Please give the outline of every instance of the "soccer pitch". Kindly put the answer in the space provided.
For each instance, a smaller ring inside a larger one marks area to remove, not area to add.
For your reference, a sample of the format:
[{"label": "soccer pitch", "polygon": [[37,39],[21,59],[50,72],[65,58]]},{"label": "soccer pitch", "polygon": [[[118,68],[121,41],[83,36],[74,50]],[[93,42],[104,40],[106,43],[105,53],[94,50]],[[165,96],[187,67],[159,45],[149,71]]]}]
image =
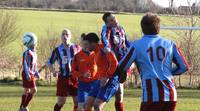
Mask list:
[{"label": "soccer pitch", "polygon": [[[21,99],[22,89],[22,87],[18,86],[6,86],[2,85],[4,86],[0,86],[0,111],[17,111],[19,107]],[[32,111],[52,111],[54,105],[56,101],[55,91],[56,87],[38,87],[38,92],[37,94],[31,102],[28,108]],[[178,100],[177,104],[176,111],[199,111],[200,107],[199,102],[200,104],[200,90],[184,89],[179,89],[178,92]],[[125,111],[139,111],[140,103],[140,89],[126,89],[125,92],[124,104],[125,106]],[[70,96],[67,100],[67,102],[62,110],[63,111],[72,111],[73,106],[73,102]],[[104,111],[115,111],[114,108],[114,97],[106,106]]]}]

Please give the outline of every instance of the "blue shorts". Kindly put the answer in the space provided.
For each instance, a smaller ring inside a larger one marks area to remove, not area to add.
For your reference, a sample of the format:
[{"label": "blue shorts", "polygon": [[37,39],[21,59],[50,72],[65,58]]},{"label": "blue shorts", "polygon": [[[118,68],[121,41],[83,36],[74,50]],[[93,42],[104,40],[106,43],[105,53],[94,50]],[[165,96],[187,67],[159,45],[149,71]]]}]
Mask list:
[{"label": "blue shorts", "polygon": [[[79,81],[78,90],[78,102],[81,103],[85,102],[88,96],[93,95],[99,91],[97,90],[96,89],[96,87],[99,87],[100,83],[98,79],[97,81],[89,82],[90,83],[84,82]],[[96,90],[96,92],[94,91],[95,90]]]},{"label": "blue shorts", "polygon": [[100,87],[99,91],[96,97],[96,98],[104,101],[107,102],[112,98],[112,95],[113,97],[118,90],[119,86],[118,76],[117,75],[115,76],[111,79],[109,81],[106,85],[107,86],[101,87]]}]

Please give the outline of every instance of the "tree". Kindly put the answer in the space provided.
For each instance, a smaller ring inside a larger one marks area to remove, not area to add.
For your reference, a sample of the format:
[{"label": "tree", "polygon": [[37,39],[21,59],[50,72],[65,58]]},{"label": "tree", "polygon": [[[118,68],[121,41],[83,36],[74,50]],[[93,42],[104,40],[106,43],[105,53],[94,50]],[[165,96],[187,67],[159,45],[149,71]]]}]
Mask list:
[{"label": "tree", "polygon": [[[187,72],[189,76],[189,80],[188,84],[189,86],[194,85],[194,84],[193,80],[197,78],[193,78],[193,75],[198,74],[199,74],[200,66],[200,46],[199,41],[200,43],[200,34],[198,31],[192,30],[185,30],[181,31],[176,31],[178,38],[177,37],[178,44],[180,44],[181,49],[183,52],[187,60],[190,65],[190,68],[188,72]],[[191,2],[191,0],[187,0],[188,4],[189,5],[185,8],[184,9],[184,12],[188,12],[186,13],[181,13],[183,10],[178,10],[178,8],[176,12],[180,15],[177,15],[175,16],[177,17],[171,17],[171,21],[173,21],[174,25],[179,26],[185,26],[194,27],[198,26],[199,23],[200,25],[200,19],[199,17],[195,15],[195,9],[194,11]],[[180,78],[179,80],[179,84],[181,82]],[[176,18],[179,17],[179,19]],[[200,10],[199,8],[198,10]],[[179,14],[183,14],[181,15]]]},{"label": "tree", "polygon": [[20,30],[18,25],[17,22],[17,15],[13,12],[9,11],[9,12],[5,10],[0,10],[0,48],[2,48],[6,46],[14,41],[18,38],[20,34]]}]

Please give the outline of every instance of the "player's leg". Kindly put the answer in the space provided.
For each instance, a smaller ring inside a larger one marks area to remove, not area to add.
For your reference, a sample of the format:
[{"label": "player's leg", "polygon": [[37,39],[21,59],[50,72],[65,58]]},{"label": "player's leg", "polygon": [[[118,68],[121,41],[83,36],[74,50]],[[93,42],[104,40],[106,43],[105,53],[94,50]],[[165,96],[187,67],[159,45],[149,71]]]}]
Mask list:
[{"label": "player's leg", "polygon": [[68,82],[68,88],[67,89],[70,96],[72,96],[74,107],[73,106],[73,111],[78,111],[78,96],[77,98],[78,92],[78,81],[76,79],[70,78]]},{"label": "player's leg", "polygon": [[24,88],[24,89],[21,99],[21,103],[19,111],[23,111],[23,109],[25,106],[27,97],[30,90],[29,88]]},{"label": "player's leg", "polygon": [[87,90],[83,90],[85,89],[79,84],[78,93],[78,99],[77,97],[78,103],[78,111],[83,111],[85,102],[86,100],[87,94],[88,94]]},{"label": "player's leg", "polygon": [[30,88],[30,90],[27,94],[26,103],[25,101],[24,107],[26,108],[32,99],[34,95],[37,91],[37,88],[35,86],[34,88]]},{"label": "player's leg", "polygon": [[96,99],[94,105],[94,111],[103,111],[103,107],[105,106],[106,102],[100,99]]},{"label": "player's leg", "polygon": [[96,98],[94,97],[88,96],[86,102],[85,101],[84,111],[92,111],[92,106],[93,108],[94,104]]},{"label": "player's leg", "polygon": [[55,105],[54,106],[54,111],[60,111],[63,106],[64,105],[66,101],[66,97],[58,96],[57,97],[57,101]]},{"label": "player's leg", "polygon": [[78,103],[77,96],[72,96],[74,106],[73,111],[78,111]]},{"label": "player's leg", "polygon": [[78,105],[78,111],[83,111],[85,103],[83,102],[79,102]]},{"label": "player's leg", "polygon": [[56,91],[57,100],[56,104],[54,106],[54,111],[60,111],[64,104],[65,104],[67,95],[67,85],[66,78],[64,78],[60,76],[59,75],[57,82],[57,93]]},{"label": "player's leg", "polygon": [[120,84],[119,88],[115,95],[115,107],[116,111],[124,111],[123,100],[124,90],[123,92],[124,88],[124,85],[122,84]]},{"label": "player's leg", "polygon": [[111,98],[115,95],[119,88],[119,82],[117,77],[114,77],[108,81],[108,83],[104,86],[100,87],[99,91],[96,97],[95,103],[94,107],[95,105],[95,111],[102,111],[106,103],[108,103]]},{"label": "player's leg", "polygon": [[90,90],[87,98],[85,103],[84,110],[87,111],[91,111],[93,106],[94,106],[94,103],[99,91],[100,87],[100,82],[101,81],[97,80],[93,82],[92,85],[91,89]]}]

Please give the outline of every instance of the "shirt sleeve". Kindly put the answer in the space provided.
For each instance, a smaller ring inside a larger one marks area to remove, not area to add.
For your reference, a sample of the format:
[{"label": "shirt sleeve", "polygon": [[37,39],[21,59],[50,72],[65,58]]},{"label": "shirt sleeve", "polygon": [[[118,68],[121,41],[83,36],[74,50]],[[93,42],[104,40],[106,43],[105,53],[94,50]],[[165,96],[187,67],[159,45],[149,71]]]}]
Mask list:
[{"label": "shirt sleeve", "polygon": [[72,76],[74,77],[78,77],[78,78],[82,76],[80,70],[79,72],[78,63],[77,58],[78,60],[77,55],[75,55],[72,61]]},{"label": "shirt sleeve", "polygon": [[33,58],[32,57],[31,55],[28,51],[24,53],[23,58],[23,65],[26,79],[27,81],[29,78],[29,74],[31,69],[30,65],[31,66]]},{"label": "shirt sleeve", "polygon": [[178,49],[174,43],[173,45],[173,63],[175,63],[176,67],[173,67],[172,70],[172,74],[175,75],[180,75],[187,71],[189,69],[189,65],[182,53],[179,48]]},{"label": "shirt sleeve", "polygon": [[110,32],[109,27],[108,29],[106,25],[105,24],[102,28],[102,32],[101,35],[102,39],[101,39],[103,44],[105,48],[109,48],[110,50],[110,44],[108,39],[109,37],[107,36],[110,36]]},{"label": "shirt sleeve", "polygon": [[109,65],[109,66],[107,70],[107,75],[110,79],[112,77],[115,72],[117,68],[118,62],[115,56],[112,52],[109,52],[106,57],[107,57],[107,58]]},{"label": "shirt sleeve", "polygon": [[58,58],[57,54],[58,48],[55,48],[52,53],[49,59],[48,60],[48,64],[47,62],[48,65],[52,64],[56,63],[55,62]]},{"label": "shirt sleeve", "polygon": [[119,66],[119,70],[126,71],[127,71],[135,60],[136,58],[136,53],[134,45],[133,47],[132,45],[128,52],[122,59],[121,61],[120,59]]}]

